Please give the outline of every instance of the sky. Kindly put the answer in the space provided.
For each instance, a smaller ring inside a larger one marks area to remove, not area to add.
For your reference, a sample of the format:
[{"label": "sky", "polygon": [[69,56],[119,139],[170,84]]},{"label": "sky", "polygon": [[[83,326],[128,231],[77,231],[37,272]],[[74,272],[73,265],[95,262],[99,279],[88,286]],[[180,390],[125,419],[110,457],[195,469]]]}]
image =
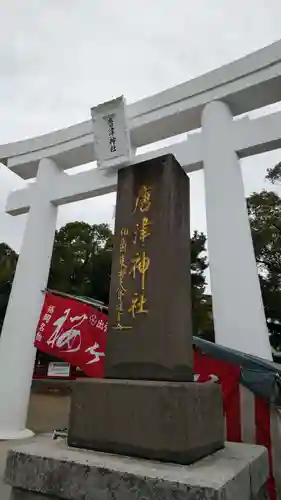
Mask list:
[{"label": "sky", "polygon": [[[90,118],[90,107],[122,94],[130,103],[188,80],[274,42],[280,38],[281,0],[155,0],[139,2],[132,0],[11,0],[0,0],[0,17],[1,21],[0,40],[0,144],[31,137],[65,127]],[[14,189],[25,186],[25,182],[4,167],[0,165],[0,239],[19,251],[27,216],[12,217],[4,213],[8,194]],[[58,226],[74,220],[83,220],[91,223],[112,222],[116,195],[112,194],[59,208]],[[264,181],[266,169],[281,160],[281,151],[277,151],[242,160],[242,169],[246,196],[267,186]],[[191,229],[206,232],[203,171],[191,174]]]}]

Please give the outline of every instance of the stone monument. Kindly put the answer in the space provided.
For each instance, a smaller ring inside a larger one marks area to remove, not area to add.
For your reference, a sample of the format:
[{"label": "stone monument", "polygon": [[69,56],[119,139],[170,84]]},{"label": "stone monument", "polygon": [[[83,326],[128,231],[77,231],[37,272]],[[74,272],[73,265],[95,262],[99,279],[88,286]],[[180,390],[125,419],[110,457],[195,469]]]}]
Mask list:
[{"label": "stone monument", "polygon": [[119,170],[118,179],[115,237],[112,268],[109,313],[109,323],[105,367],[105,380],[84,380],[75,384],[72,397],[68,442],[71,446],[146,458],[188,464],[224,447],[224,432],[220,388],[214,384],[198,384],[193,382],[193,362],[190,277],[190,220],[189,179],[173,156],[169,155]]}]

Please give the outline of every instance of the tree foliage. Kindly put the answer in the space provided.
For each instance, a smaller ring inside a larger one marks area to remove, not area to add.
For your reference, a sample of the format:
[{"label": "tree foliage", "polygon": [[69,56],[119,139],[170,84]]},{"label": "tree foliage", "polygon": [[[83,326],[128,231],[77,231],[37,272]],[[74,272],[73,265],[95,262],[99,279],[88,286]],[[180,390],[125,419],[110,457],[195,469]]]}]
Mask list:
[{"label": "tree foliage", "polygon": [[17,254],[8,245],[4,243],[0,243],[0,332],[1,330],[8,302],[12,284],[17,261]]},{"label": "tree foliage", "polygon": [[92,225],[82,222],[73,222],[67,224],[56,232],[48,287],[72,294],[93,297],[104,302],[108,302],[108,296],[111,262],[112,232],[107,224]]},{"label": "tree foliage", "polygon": [[263,190],[261,193],[253,193],[248,199],[248,204],[249,218],[252,231],[252,235],[256,258],[259,270],[261,275],[266,275],[281,272],[281,199],[275,192]]},{"label": "tree foliage", "polygon": [[214,332],[212,310],[212,305],[211,296],[205,295],[206,281],[205,272],[208,266],[206,254],[206,237],[204,233],[195,231],[193,234],[191,241],[191,283],[192,305],[192,313],[193,331],[194,335],[198,335],[208,340],[214,341]]},{"label": "tree foliage", "polygon": [[273,167],[268,169],[267,172],[266,179],[268,180],[273,184],[280,184],[281,176],[281,162],[278,163],[278,164]]}]

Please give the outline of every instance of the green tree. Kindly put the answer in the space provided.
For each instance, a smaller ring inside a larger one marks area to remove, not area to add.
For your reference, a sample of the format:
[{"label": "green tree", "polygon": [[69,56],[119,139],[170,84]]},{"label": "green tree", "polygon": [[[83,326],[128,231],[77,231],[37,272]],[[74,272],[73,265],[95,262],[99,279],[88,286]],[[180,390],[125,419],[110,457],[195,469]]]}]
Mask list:
[{"label": "green tree", "polygon": [[17,253],[6,244],[4,243],[0,243],[0,331],[1,331],[5,315],[10,293],[18,257]]},{"label": "green tree", "polygon": [[212,311],[212,303],[211,296],[205,294],[206,284],[206,279],[205,272],[208,267],[208,264],[206,254],[206,237],[204,233],[196,231],[194,231],[191,241],[191,282],[192,306],[193,334],[201,337],[207,340],[214,341],[214,331]]},{"label": "green tree", "polygon": [[92,225],[82,222],[71,222],[62,227],[56,232],[53,252],[48,287],[72,294],[92,297],[107,302],[110,276],[111,260],[112,232],[107,224]]}]

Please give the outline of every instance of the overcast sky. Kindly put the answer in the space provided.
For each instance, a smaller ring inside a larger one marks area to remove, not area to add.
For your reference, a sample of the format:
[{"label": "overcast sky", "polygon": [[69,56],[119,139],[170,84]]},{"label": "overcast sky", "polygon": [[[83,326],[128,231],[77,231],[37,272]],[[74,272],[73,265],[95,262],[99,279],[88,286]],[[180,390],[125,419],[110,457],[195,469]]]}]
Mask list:
[{"label": "overcast sky", "polygon": [[[0,40],[0,144],[31,137],[89,119],[91,106],[124,94],[129,103],[187,80],[260,48],[280,38],[281,0],[144,0],[140,2],[126,0],[0,0],[0,17],[1,21]],[[2,166],[0,170],[0,239],[19,251],[26,218],[5,215],[5,205],[8,193],[13,189],[24,186],[24,182]],[[60,209],[58,225],[73,220],[85,220],[92,223],[112,222],[115,195],[110,195],[70,205]],[[266,168],[281,160],[281,151],[244,160],[242,166],[246,194],[263,188]],[[206,230],[204,197],[203,174],[199,172],[192,175],[191,190],[192,229]]]}]

